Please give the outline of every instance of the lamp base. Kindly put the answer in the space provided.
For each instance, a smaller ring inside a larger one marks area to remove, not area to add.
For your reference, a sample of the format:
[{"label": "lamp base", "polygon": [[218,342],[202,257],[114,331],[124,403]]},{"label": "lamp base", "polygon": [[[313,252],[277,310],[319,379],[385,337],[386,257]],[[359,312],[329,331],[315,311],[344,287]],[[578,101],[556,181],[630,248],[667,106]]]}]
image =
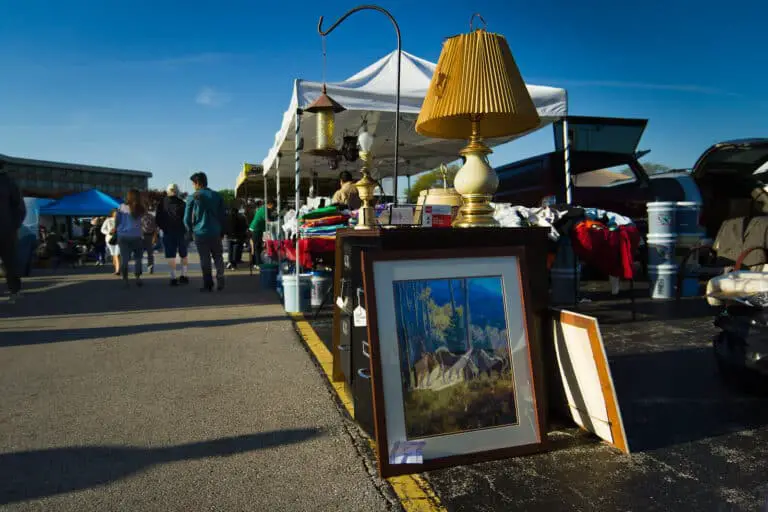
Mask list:
[{"label": "lamp base", "polygon": [[454,179],[454,186],[457,192],[462,196],[463,204],[456,219],[452,224],[453,227],[469,228],[474,227],[498,227],[499,223],[493,217],[494,210],[490,203],[499,183],[497,175],[488,163],[487,156],[491,151],[475,133],[469,144],[461,153],[466,159],[464,166],[459,170]]},{"label": "lamp base", "polygon": [[358,211],[358,224],[354,227],[358,230],[372,229],[377,226],[377,221],[375,215],[375,209],[372,207],[361,207]]},{"label": "lamp base", "polygon": [[499,223],[493,217],[494,210],[490,203],[492,199],[492,195],[480,194],[467,194],[462,196],[463,202],[463,206],[459,209],[459,214],[452,224],[452,227],[464,228],[479,227],[498,227]]}]

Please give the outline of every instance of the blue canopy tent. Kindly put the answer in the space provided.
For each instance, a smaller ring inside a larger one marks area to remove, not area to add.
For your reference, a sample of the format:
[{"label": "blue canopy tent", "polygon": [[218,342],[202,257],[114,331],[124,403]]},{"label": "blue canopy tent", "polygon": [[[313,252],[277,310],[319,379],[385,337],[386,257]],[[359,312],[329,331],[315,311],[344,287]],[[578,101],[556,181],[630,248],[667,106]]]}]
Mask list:
[{"label": "blue canopy tent", "polygon": [[96,189],[91,189],[86,191],[64,197],[40,208],[39,213],[41,215],[72,217],[86,217],[103,216],[107,215],[114,209],[119,207],[120,203],[112,197]]}]

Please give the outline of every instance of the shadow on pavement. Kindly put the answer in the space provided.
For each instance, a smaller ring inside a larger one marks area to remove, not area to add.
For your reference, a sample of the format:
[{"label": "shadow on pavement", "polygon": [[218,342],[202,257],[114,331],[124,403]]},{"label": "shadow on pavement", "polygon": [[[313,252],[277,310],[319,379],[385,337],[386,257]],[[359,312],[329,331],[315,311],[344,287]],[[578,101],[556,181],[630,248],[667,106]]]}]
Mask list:
[{"label": "shadow on pavement", "polygon": [[106,338],[165,331],[177,331],[183,329],[194,328],[223,327],[246,324],[284,320],[288,318],[281,316],[192,321],[116,326],[77,329],[5,331],[0,331],[0,347],[20,346],[84,340]]},{"label": "shadow on pavement", "polygon": [[224,457],[277,446],[303,442],[323,434],[322,429],[309,428],[305,429],[280,430],[160,448],[149,448],[114,446],[80,446],[27,451],[0,454],[0,505],[12,503],[97,487],[126,477],[141,470],[159,464],[212,457]]},{"label": "shadow on pavement", "polygon": [[[200,277],[192,275],[190,285],[171,287],[167,278],[158,276],[145,276],[143,287],[137,288],[132,280],[129,289],[124,289],[119,278],[108,274],[94,276],[80,280],[73,275],[71,284],[43,290],[36,280],[23,284],[31,292],[14,304],[0,304],[0,318],[66,314],[85,314],[126,312],[173,308],[187,308],[217,306],[232,306],[278,304],[278,295],[272,290],[265,290],[260,287],[259,277],[237,272],[226,275],[226,288],[221,292],[199,292],[203,282]],[[47,279],[40,279],[47,284],[53,284]],[[33,292],[34,287],[41,290]]]},{"label": "shadow on pavement", "polygon": [[691,348],[687,349],[613,356],[609,361],[631,450],[635,452],[658,449],[768,425],[768,398],[742,394],[725,387],[718,376],[711,348]]}]

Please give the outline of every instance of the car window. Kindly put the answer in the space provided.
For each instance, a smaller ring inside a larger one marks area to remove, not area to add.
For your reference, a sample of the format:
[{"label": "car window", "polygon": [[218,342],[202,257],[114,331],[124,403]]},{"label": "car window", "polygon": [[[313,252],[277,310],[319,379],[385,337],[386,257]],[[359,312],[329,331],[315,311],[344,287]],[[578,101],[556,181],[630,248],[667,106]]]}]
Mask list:
[{"label": "car window", "polygon": [[579,187],[608,187],[630,182],[636,181],[636,178],[630,169],[625,165],[621,165],[608,168],[595,170],[577,174],[573,176],[574,186]]}]

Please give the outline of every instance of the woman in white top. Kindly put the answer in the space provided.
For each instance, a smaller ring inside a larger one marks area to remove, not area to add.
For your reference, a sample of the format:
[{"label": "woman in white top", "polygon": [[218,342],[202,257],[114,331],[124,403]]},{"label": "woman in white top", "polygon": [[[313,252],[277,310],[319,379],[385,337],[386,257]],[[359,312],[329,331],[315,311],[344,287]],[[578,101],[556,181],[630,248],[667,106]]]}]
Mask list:
[{"label": "woman in white top", "polygon": [[115,220],[117,213],[117,209],[113,209],[110,215],[104,222],[101,227],[101,232],[106,236],[107,247],[113,262],[115,275],[120,275],[120,256],[119,245],[110,243],[112,238],[116,235],[112,234],[116,230]]}]

